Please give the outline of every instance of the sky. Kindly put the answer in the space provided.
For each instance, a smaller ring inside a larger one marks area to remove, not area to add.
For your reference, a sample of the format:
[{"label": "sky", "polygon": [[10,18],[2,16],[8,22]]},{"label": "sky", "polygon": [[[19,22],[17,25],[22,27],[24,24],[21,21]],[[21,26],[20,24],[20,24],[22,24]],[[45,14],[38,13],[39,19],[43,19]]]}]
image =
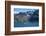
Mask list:
[{"label": "sky", "polygon": [[31,13],[39,9],[35,9],[25,8],[14,8],[14,13],[17,14],[20,12],[24,12],[31,11]]}]

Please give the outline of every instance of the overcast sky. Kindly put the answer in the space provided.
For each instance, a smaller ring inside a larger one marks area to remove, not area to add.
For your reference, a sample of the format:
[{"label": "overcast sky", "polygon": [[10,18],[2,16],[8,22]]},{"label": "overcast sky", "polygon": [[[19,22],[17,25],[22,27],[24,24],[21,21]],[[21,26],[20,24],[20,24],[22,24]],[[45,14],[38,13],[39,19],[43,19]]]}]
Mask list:
[{"label": "overcast sky", "polygon": [[35,9],[23,8],[14,8],[14,13],[17,14],[20,12],[24,12],[31,11],[31,13],[39,9]]}]

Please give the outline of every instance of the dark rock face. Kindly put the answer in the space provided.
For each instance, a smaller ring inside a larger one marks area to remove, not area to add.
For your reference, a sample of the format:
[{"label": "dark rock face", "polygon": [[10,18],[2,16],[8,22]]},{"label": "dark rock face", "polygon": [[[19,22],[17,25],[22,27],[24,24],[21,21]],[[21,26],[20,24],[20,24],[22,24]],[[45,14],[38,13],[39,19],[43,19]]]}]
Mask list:
[{"label": "dark rock face", "polygon": [[37,16],[32,16],[28,19],[31,23],[33,21],[39,21],[39,17]]}]

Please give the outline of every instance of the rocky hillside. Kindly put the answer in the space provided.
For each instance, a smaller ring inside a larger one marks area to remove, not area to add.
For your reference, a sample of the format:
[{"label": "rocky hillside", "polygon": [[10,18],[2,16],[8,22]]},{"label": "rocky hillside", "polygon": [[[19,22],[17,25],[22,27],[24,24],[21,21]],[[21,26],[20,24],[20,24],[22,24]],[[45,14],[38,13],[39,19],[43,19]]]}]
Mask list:
[{"label": "rocky hillside", "polygon": [[14,19],[17,23],[17,21],[22,22],[24,22],[31,21],[29,22],[34,21],[38,21],[39,19],[39,11],[36,11],[31,13],[31,11],[26,11],[28,12],[21,12],[18,14],[14,14]]}]

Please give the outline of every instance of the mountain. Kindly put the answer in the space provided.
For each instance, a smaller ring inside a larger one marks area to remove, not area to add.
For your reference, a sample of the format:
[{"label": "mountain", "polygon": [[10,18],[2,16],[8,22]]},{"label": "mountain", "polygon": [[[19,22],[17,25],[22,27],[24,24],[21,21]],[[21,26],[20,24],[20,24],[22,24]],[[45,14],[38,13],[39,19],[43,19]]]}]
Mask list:
[{"label": "mountain", "polygon": [[[18,14],[14,14],[14,19],[17,21],[22,21],[20,22],[28,21],[32,22],[30,21],[39,21],[39,11],[37,10],[33,12],[30,11],[24,12],[23,11]],[[28,16],[27,17],[27,15],[28,15]]]}]

